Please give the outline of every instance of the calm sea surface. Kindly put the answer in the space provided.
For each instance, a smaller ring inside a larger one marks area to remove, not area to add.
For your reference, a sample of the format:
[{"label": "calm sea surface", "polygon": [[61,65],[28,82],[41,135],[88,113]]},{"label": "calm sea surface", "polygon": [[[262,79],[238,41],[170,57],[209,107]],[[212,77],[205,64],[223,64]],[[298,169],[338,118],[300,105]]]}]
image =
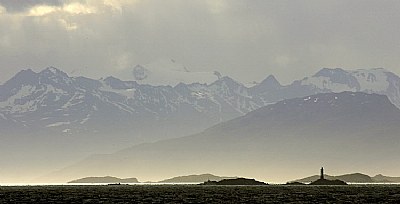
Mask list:
[{"label": "calm sea surface", "polygon": [[284,186],[280,185],[260,186],[208,186],[186,185],[136,185],[102,186],[98,185],[92,186],[0,186],[0,203],[110,203],[283,203],[392,203],[400,203],[400,185],[360,185],[338,186]]}]

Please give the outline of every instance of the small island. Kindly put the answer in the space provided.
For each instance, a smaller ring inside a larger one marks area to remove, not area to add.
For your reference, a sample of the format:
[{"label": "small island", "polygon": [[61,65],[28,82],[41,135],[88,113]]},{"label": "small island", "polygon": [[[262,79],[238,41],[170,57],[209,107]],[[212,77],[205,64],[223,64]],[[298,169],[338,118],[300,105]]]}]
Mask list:
[{"label": "small island", "polygon": [[210,180],[200,184],[198,185],[268,185],[268,184],[263,182],[257,181],[254,179],[241,178],[237,178],[235,179],[224,179],[220,181],[210,181]]},{"label": "small island", "polygon": [[322,166],[321,171],[320,179],[317,180],[310,183],[309,185],[347,185],[347,183],[343,181],[337,179],[335,180],[328,180],[324,178],[324,170]]}]

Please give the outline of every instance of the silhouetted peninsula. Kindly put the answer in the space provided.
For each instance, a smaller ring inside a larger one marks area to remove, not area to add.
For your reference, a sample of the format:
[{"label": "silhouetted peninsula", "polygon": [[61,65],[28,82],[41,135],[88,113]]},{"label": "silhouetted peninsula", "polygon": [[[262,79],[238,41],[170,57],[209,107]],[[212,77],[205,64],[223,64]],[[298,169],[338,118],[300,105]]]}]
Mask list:
[{"label": "silhouetted peninsula", "polygon": [[163,180],[158,182],[159,183],[201,183],[207,181],[220,181],[224,179],[234,179],[238,177],[225,177],[217,176],[210,174],[201,174],[199,175],[191,175],[174,177],[172,178]]},{"label": "silhouetted peninsula", "polygon": [[68,182],[69,183],[105,183],[103,184],[112,183],[139,183],[139,181],[135,178],[127,178],[123,179],[115,177],[107,176],[103,177],[87,177],[75,180]]},{"label": "silhouetted peninsula", "polygon": [[255,179],[237,178],[235,179],[226,179],[219,181],[207,181],[199,185],[268,185],[268,184],[263,182],[257,181]]}]

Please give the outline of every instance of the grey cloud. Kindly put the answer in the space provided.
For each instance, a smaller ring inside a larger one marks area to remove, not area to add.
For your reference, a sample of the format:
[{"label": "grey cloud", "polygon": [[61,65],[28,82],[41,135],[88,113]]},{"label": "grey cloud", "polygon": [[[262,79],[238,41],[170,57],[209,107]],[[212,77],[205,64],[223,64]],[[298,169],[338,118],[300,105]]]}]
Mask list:
[{"label": "grey cloud", "polygon": [[63,5],[63,1],[61,0],[0,0],[0,5],[1,5],[7,9],[7,11],[12,13],[15,12],[21,12],[26,10],[37,5],[45,5],[58,6]]},{"label": "grey cloud", "polygon": [[[109,75],[125,77],[136,64],[142,64],[166,57],[174,58],[193,70],[202,71],[218,70],[224,75],[229,75],[243,82],[259,81],[270,74],[276,75],[279,80],[285,83],[314,73],[323,67],[342,67],[346,69],[384,67],[398,74],[400,73],[398,53],[400,53],[400,28],[396,19],[400,19],[400,2],[396,1],[343,0],[327,1],[262,1],[232,0],[228,1],[182,0],[147,0],[127,4],[119,11],[108,9],[98,1],[86,1],[97,7],[99,12],[88,15],[73,15],[69,16],[52,14],[51,17],[27,17],[22,20],[8,16],[0,17],[0,67],[2,74],[0,80],[3,81],[22,68],[40,69],[47,66],[55,66],[71,72],[97,78]],[[65,25],[76,26],[76,30],[66,30]]]}]

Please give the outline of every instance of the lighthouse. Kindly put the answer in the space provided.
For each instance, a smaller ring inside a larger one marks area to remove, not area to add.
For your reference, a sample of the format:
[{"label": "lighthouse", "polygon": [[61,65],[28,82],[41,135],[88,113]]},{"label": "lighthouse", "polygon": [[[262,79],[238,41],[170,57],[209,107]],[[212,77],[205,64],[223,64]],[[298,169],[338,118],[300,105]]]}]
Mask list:
[{"label": "lighthouse", "polygon": [[324,178],[324,169],[325,168],[321,167],[320,174],[320,179],[323,180]]}]

